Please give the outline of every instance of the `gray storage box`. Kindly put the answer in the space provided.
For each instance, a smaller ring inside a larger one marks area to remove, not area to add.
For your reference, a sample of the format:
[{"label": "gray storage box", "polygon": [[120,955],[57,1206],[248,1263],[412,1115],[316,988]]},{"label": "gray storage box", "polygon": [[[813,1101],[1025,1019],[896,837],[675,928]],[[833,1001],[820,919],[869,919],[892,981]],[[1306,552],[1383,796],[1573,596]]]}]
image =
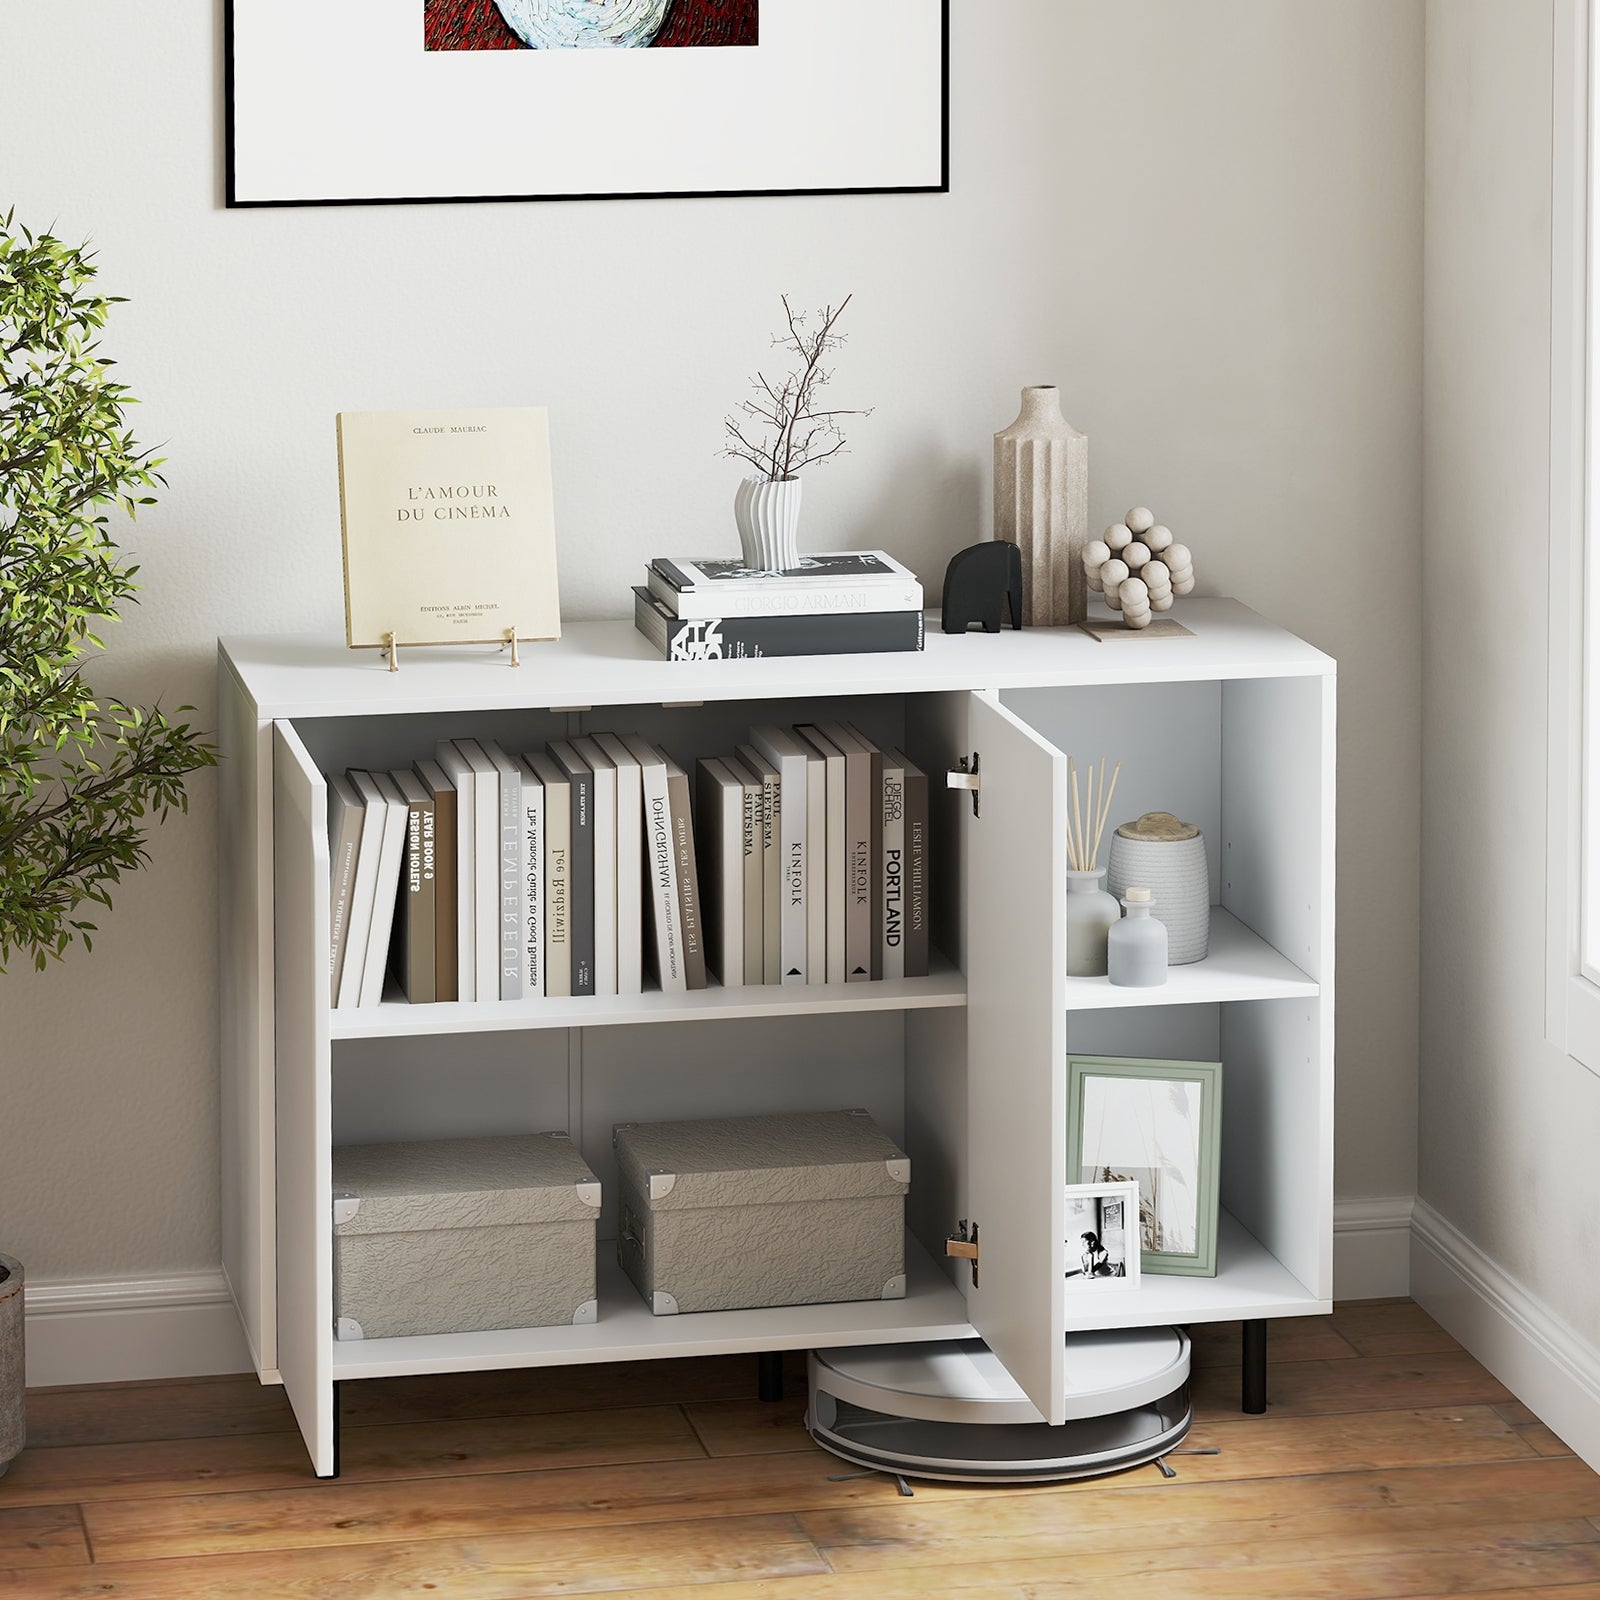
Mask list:
[{"label": "gray storage box", "polygon": [[910,1161],[861,1110],[616,1126],[621,1202],[618,1254],[621,1265],[657,1314],[905,1297],[904,1198],[910,1184]]},{"label": "gray storage box", "polygon": [[532,1135],[338,1147],[332,1153],[336,1332],[341,1340],[585,1323],[596,1321],[595,1242],[601,1195],[599,1182],[563,1132]]}]

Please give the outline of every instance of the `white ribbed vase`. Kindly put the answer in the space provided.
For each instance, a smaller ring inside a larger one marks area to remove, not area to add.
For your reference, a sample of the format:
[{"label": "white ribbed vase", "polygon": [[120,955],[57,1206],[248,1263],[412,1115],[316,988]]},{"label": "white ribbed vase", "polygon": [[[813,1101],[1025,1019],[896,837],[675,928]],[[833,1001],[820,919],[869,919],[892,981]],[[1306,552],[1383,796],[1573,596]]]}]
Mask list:
[{"label": "white ribbed vase", "polygon": [[798,564],[798,529],[802,484],[798,475],[778,480],[749,476],[739,484],[735,498],[735,514],[745,566],[756,570],[780,573]]}]

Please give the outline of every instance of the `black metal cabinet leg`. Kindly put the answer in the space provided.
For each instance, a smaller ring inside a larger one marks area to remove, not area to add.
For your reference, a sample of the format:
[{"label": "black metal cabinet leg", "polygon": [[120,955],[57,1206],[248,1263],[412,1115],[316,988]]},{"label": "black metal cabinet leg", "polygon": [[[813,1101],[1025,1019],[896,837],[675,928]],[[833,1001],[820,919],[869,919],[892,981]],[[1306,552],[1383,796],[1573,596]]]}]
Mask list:
[{"label": "black metal cabinet leg", "polygon": [[784,1398],[783,1352],[758,1352],[758,1398],[765,1402],[777,1402]]},{"label": "black metal cabinet leg", "polygon": [[1267,1320],[1259,1319],[1243,1322],[1242,1379],[1242,1411],[1247,1414],[1260,1414],[1267,1411]]},{"label": "black metal cabinet leg", "polygon": [[341,1396],[342,1382],[335,1380],[332,1386],[332,1469],[331,1478],[336,1479],[340,1477],[341,1469]]}]

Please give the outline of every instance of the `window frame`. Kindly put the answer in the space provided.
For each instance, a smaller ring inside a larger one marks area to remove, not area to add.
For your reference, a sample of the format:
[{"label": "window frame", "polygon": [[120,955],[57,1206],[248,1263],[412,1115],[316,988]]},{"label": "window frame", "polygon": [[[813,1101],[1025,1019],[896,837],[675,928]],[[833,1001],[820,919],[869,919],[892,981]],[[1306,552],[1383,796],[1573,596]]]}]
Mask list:
[{"label": "window frame", "polygon": [[1594,49],[1600,42],[1594,22],[1594,0],[1558,0],[1554,14],[1553,55],[1550,422],[1549,652],[1547,869],[1546,1032],[1551,1044],[1600,1075],[1600,635],[1600,515],[1599,453],[1591,424],[1600,390],[1600,249],[1596,240],[1599,119],[1593,116]]}]

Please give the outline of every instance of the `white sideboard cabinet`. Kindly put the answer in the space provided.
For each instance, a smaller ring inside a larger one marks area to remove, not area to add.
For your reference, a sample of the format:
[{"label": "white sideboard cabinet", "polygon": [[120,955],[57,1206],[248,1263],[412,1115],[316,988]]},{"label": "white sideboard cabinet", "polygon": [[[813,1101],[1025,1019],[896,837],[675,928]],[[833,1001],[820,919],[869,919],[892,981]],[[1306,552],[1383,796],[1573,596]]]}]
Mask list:
[{"label": "white sideboard cabinet", "polygon": [[[1335,664],[1233,601],[1191,600],[1181,610],[1193,638],[1095,640],[1075,629],[944,636],[932,622],[922,654],[690,663],[662,662],[625,622],[570,624],[559,643],[523,646],[520,668],[488,647],[412,651],[391,674],[381,656],[319,637],[240,638],[220,644],[224,1258],[226,1272],[261,1379],[284,1384],[319,1476],[337,1471],[337,1387],[347,1378],[983,1336],[1048,1421],[1067,1415],[1073,1328],[1268,1319],[1330,1310],[1332,1270]],[[931,775],[934,969],[925,979],[509,1002],[331,1008],[326,776],[346,768],[408,765],[448,736],[491,738],[516,751],[589,730],[637,731],[689,764],[733,749],[753,722],[845,719],[906,752]],[[913,1160],[905,1299],[655,1317],[614,1266],[614,1122],[864,1105]],[[605,1185],[597,1321],[569,1327],[343,1342],[334,1339],[330,1157],[335,1144],[566,1129]],[[1224,1061],[1221,1225],[1215,1278],[1144,1276],[1137,1290],[1078,1303],[1064,1284],[1065,1060],[1069,1052]],[[1216,899],[1209,956],[1153,990],[1122,990],[1063,971],[1067,755],[1123,761],[1113,821],[1164,808],[1201,825]],[[943,1254],[959,1221],[978,1226],[979,1268]],[[965,762],[976,788],[944,787]]]}]

